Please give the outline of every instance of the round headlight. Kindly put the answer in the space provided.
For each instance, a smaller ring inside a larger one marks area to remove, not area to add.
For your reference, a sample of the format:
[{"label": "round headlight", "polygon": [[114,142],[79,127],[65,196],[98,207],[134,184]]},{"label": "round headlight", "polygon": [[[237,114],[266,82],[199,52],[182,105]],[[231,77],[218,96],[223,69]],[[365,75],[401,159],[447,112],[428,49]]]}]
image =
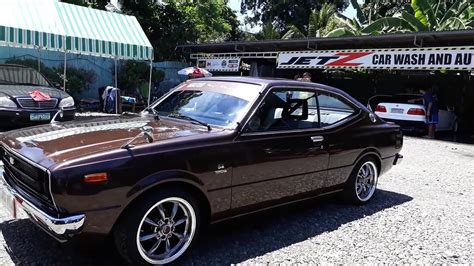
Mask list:
[{"label": "round headlight", "polygon": [[17,108],[17,105],[11,100],[7,97],[0,97],[0,107],[9,108]]},{"label": "round headlight", "polygon": [[63,99],[62,99],[59,105],[60,108],[64,108],[73,107],[75,105],[74,101],[72,97],[68,97]]}]

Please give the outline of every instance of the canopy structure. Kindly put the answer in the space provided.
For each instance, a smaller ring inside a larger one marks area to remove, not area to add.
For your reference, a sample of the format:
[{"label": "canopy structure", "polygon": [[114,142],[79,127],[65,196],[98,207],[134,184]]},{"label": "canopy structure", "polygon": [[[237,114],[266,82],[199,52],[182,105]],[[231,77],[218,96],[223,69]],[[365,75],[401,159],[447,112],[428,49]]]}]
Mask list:
[{"label": "canopy structure", "polygon": [[[135,17],[60,2],[56,0],[1,0],[0,17],[0,46],[36,49],[65,52],[64,63],[64,76],[66,76],[67,53],[86,55],[110,58],[117,60],[144,60],[149,61],[151,67],[153,58],[153,48],[140,25]],[[115,85],[117,88],[117,79],[115,70]],[[150,91],[151,89],[151,71],[150,73]],[[64,78],[64,88],[66,83]]]},{"label": "canopy structure", "polygon": [[135,17],[59,2],[55,0],[2,0],[0,12],[0,45],[7,46],[50,50],[120,59],[153,60],[153,49],[143,30]]}]

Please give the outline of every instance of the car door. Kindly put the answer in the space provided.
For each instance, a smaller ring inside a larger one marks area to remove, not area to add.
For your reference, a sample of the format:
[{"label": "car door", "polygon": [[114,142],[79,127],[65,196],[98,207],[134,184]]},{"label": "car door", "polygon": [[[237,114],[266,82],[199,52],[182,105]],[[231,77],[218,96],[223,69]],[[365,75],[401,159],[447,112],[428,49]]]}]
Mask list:
[{"label": "car door", "polygon": [[234,164],[232,182],[232,208],[236,208],[252,206],[257,208],[305,196],[324,186],[329,156],[325,144],[324,135],[319,126],[319,116],[317,105],[316,90],[292,88],[271,88],[236,140],[234,154]]},{"label": "car door", "polygon": [[320,125],[325,134],[325,142],[329,153],[328,174],[324,186],[328,188],[334,188],[344,183],[347,179],[352,170],[352,166],[363,150],[368,148],[366,143],[371,143],[373,135],[367,133],[363,127],[358,126],[357,122],[360,117],[361,110],[349,100],[342,95],[334,92],[323,92],[318,95],[318,101],[321,119]]}]

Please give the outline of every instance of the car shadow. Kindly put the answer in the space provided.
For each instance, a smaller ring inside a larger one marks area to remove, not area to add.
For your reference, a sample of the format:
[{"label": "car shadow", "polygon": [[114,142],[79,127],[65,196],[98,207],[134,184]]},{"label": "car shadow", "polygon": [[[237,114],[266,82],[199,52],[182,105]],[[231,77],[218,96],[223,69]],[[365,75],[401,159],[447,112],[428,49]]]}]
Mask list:
[{"label": "car shadow", "polygon": [[[336,230],[342,225],[371,215],[383,210],[399,205],[412,200],[410,196],[383,190],[379,190],[371,202],[363,206],[354,206],[342,204],[335,200],[334,196],[330,196],[277,208],[273,210],[247,216],[209,226],[181,264],[188,265],[204,264],[208,265],[223,264],[233,264],[268,253],[322,234]],[[0,227],[5,241],[5,248],[15,264],[76,265],[124,265],[110,242],[100,243],[63,244],[58,243],[27,220],[14,221],[1,223]]]}]

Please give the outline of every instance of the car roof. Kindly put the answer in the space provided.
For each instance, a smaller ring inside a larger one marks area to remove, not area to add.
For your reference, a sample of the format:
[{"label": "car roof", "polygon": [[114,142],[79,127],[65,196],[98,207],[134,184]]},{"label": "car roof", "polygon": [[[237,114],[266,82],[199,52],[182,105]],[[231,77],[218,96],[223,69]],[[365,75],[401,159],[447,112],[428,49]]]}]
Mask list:
[{"label": "car roof", "polygon": [[303,81],[294,80],[279,78],[257,77],[228,76],[221,77],[215,77],[201,78],[189,80],[189,82],[200,81],[218,81],[233,82],[253,84],[257,85],[261,85],[261,87],[254,87],[261,92],[267,88],[271,86],[283,86],[305,88],[316,88],[335,93],[342,95],[350,100],[361,108],[365,108],[366,107],[356,100],[351,96],[345,92],[337,88],[322,84],[318,83]]},{"label": "car roof", "polygon": [[307,87],[315,87],[323,89],[334,92],[341,93],[342,91],[336,88],[326,85],[318,83],[302,81],[293,80],[289,79],[268,77],[253,77],[231,76],[224,76],[222,77],[214,77],[194,79],[190,81],[220,81],[233,82],[248,83],[252,84],[261,85],[265,87],[272,86],[284,86]]}]

